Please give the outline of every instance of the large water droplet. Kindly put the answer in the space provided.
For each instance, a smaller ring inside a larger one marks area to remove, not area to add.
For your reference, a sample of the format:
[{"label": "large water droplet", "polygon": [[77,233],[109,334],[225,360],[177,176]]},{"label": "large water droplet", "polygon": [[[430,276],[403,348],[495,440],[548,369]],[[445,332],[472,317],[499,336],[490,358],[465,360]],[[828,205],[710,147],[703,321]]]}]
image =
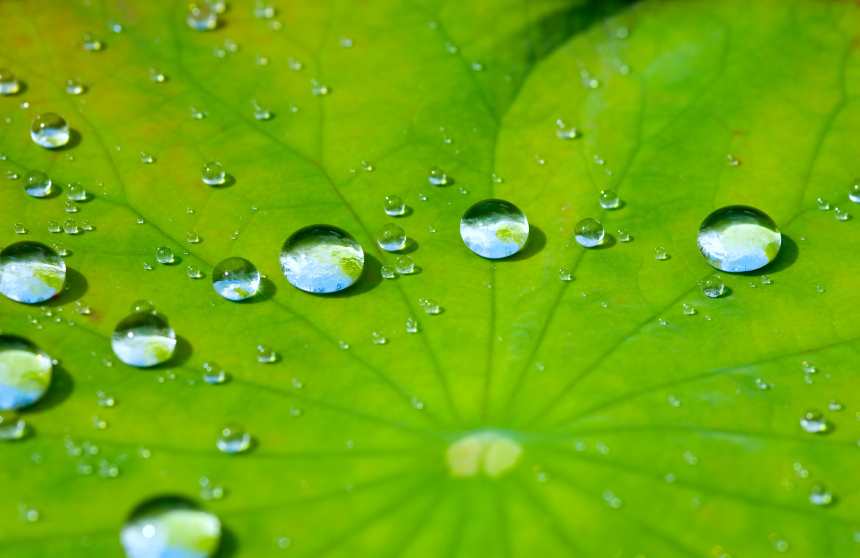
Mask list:
[{"label": "large water droplet", "polygon": [[67,196],[69,200],[74,201],[82,201],[86,199],[86,191],[84,187],[81,183],[77,182],[68,185],[67,192]]},{"label": "large water droplet", "polygon": [[428,175],[428,179],[431,184],[438,185],[444,185],[448,182],[448,178],[445,172],[442,168],[438,166],[434,166],[429,170]]},{"label": "large water droplet", "polygon": [[166,361],[172,356],[176,346],[176,338],[174,330],[158,315],[148,312],[137,312],[123,319],[117,326],[111,341],[112,348],[117,357],[123,362],[131,366],[140,367],[151,367]]},{"label": "large water droplet", "polygon": [[401,197],[394,195],[386,196],[383,206],[385,213],[392,216],[396,216],[403,215],[405,211],[405,205]]},{"label": "large water droplet", "polygon": [[404,229],[398,225],[391,223],[383,225],[378,231],[377,236],[377,241],[380,247],[387,251],[397,251],[404,247],[406,242],[406,237]]},{"label": "large water droplet", "polygon": [[20,242],[9,245],[0,252],[0,293],[13,300],[30,304],[44,302],[62,290],[65,282],[66,266],[59,254],[48,246],[35,242]]},{"label": "large water droplet", "polygon": [[127,558],[209,558],[215,554],[220,543],[221,533],[221,525],[217,516],[200,508],[190,501],[181,498],[169,496],[156,498],[143,503],[134,510],[120,531],[120,541]]},{"label": "large water droplet", "polygon": [[599,245],[602,241],[604,237],[604,228],[600,222],[591,218],[586,218],[577,223],[574,230],[575,240],[581,245],[585,247],[593,247]]},{"label": "large water droplet", "polygon": [[364,253],[358,242],[347,232],[337,227],[326,225],[312,225],[298,230],[289,237],[282,247],[279,258],[282,272],[290,283],[301,290],[318,293],[329,293],[343,290],[357,281],[362,273],[364,262]]},{"label": "large water droplet", "polygon": [[599,202],[602,208],[611,209],[617,208],[620,204],[620,200],[617,194],[614,190],[605,190],[600,192],[599,197]]},{"label": "large water droplet", "polygon": [[214,29],[217,25],[217,14],[209,5],[203,4],[201,5],[191,4],[186,15],[186,20],[189,27],[195,30],[204,31]]},{"label": "large water droplet", "polygon": [[403,274],[411,274],[414,269],[414,263],[411,257],[407,255],[400,255],[395,260],[395,267],[398,273]]},{"label": "large water droplet", "polygon": [[229,424],[222,428],[216,441],[216,444],[219,450],[228,454],[234,454],[244,452],[250,447],[251,435],[240,426],[233,424]]},{"label": "large water droplet", "polygon": [[722,279],[717,275],[709,275],[701,280],[699,284],[702,291],[706,296],[713,298],[719,297],[723,293],[725,288]]},{"label": "large water droplet", "polygon": [[49,387],[52,376],[52,359],[32,343],[20,337],[8,335],[0,335],[0,411],[5,411],[24,408],[34,403],[43,397]]},{"label": "large water droplet", "polygon": [[837,220],[843,221],[848,220],[849,216],[846,206],[842,205],[836,205],[834,208],[834,215]]},{"label": "large water droplet", "polygon": [[38,170],[34,170],[25,174],[23,178],[23,186],[27,194],[33,197],[41,198],[49,195],[51,191],[52,182],[45,172]]},{"label": "large water droplet", "polygon": [[6,68],[0,68],[0,95],[11,95],[17,93],[19,89],[19,83],[15,73]]},{"label": "large water droplet", "polygon": [[163,246],[156,249],[156,258],[159,263],[166,264],[172,263],[174,259],[174,254],[171,248]]},{"label": "large water droplet", "polygon": [[48,148],[54,148],[63,146],[67,144],[70,138],[70,130],[65,120],[59,115],[55,113],[45,113],[36,117],[31,126],[31,137],[34,142],[43,147]]},{"label": "large water droplet", "polygon": [[213,286],[217,293],[228,300],[239,301],[252,297],[257,293],[261,280],[260,273],[250,261],[239,257],[230,257],[217,264],[212,274]]},{"label": "large water droplet", "polygon": [[476,203],[467,210],[461,219],[460,228],[461,236],[467,247],[475,253],[483,257],[493,259],[503,258],[514,254],[521,250],[526,243],[529,233],[529,227],[527,219],[523,212],[510,202],[497,199],[489,199]]},{"label": "large water droplet", "polygon": [[700,252],[706,261],[717,269],[732,272],[740,272],[756,270],[770,263],[778,254],[781,244],[781,235],[774,221],[762,211],[746,206],[737,205],[722,208],[708,215],[699,227],[697,241]]},{"label": "large water droplet", "polygon": [[203,166],[201,174],[203,182],[209,185],[219,185],[225,183],[225,173],[222,165],[217,162],[209,162]]}]

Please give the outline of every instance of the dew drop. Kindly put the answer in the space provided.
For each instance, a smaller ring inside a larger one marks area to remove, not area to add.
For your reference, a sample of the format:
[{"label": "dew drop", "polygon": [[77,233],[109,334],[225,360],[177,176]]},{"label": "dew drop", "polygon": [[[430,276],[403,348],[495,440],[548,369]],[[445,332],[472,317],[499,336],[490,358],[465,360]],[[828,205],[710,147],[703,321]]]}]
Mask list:
[{"label": "dew drop", "polygon": [[204,381],[209,384],[220,384],[225,382],[227,375],[226,371],[221,366],[214,362],[208,362],[203,365],[204,370],[202,376]]},{"label": "dew drop", "polygon": [[216,441],[217,448],[224,453],[233,454],[244,452],[250,447],[251,437],[249,433],[244,430],[240,425],[230,424],[222,428]]},{"label": "dew drop", "polygon": [[186,236],[187,241],[190,243],[196,243],[200,242],[200,239],[196,232],[192,231],[189,231]]},{"label": "dew drop", "polygon": [[58,221],[54,220],[49,220],[47,224],[47,229],[48,227],[49,232],[55,233],[59,233],[62,229]]},{"label": "dew drop", "polygon": [[62,258],[70,254],[69,253],[65,248],[64,244],[62,243],[56,243],[52,245],[54,249]]},{"label": "dew drop", "polygon": [[374,344],[381,345],[386,344],[388,341],[386,337],[382,334],[377,332],[372,332],[372,339]]},{"label": "dew drop", "polygon": [[571,281],[572,279],[572,275],[570,270],[566,268],[563,268],[559,270],[558,275],[559,279],[563,281]]},{"label": "dew drop", "polygon": [[70,234],[75,234],[79,232],[77,223],[74,219],[68,218],[63,223],[63,229],[65,233]]},{"label": "dew drop", "polygon": [[168,264],[174,262],[174,254],[171,248],[163,246],[156,249],[155,255],[158,262],[164,264]]},{"label": "dew drop", "polygon": [[617,234],[618,232],[618,237],[619,241],[624,242],[628,242],[632,239],[631,238],[628,231],[625,229],[618,229]]},{"label": "dew drop", "polygon": [[849,199],[853,202],[860,203],[860,182],[849,187],[848,192]]},{"label": "dew drop", "polygon": [[171,496],[153,498],[141,504],[133,511],[123,526],[120,533],[120,541],[127,558],[211,558],[219,548],[221,537],[221,524],[217,516],[200,508],[189,500]]},{"label": "dew drop", "polygon": [[102,49],[102,43],[90,33],[86,33],[83,37],[83,48],[88,51],[98,51]]},{"label": "dew drop", "polygon": [[194,279],[199,278],[201,277],[201,273],[199,267],[195,265],[188,265],[187,268],[187,274],[190,278]]},{"label": "dew drop", "polygon": [[827,421],[820,412],[814,411],[809,411],[802,416],[800,420],[800,424],[805,431],[812,433],[818,433],[826,431],[828,427]]},{"label": "dew drop", "polygon": [[28,340],[16,336],[1,334],[0,339],[0,395],[0,411],[10,411],[28,407],[43,397],[50,385],[52,377],[52,361],[50,357]]},{"label": "dew drop", "polygon": [[118,324],[111,339],[112,350],[120,360],[126,364],[137,367],[151,367],[166,361],[172,356],[176,345],[176,337],[174,331],[163,318],[153,313],[139,311],[128,316]]},{"label": "dew drop", "polygon": [[699,250],[705,260],[717,269],[732,272],[752,271],[760,268],[771,262],[776,257],[781,245],[781,235],[774,221],[762,211],[751,207],[737,205],[724,207],[708,215],[699,227],[697,241]]},{"label": "dew drop", "polygon": [[811,489],[809,496],[809,501],[818,506],[825,506],[831,504],[833,500],[831,492],[822,488],[815,484]]},{"label": "dew drop", "polygon": [[258,120],[268,120],[271,116],[271,112],[263,106],[259,105],[256,101],[251,101],[254,109],[254,117]]},{"label": "dew drop", "polygon": [[411,257],[407,255],[401,255],[396,257],[395,262],[395,267],[398,273],[405,275],[413,273],[414,267],[414,263]]},{"label": "dew drop", "polygon": [[19,91],[19,82],[14,72],[6,68],[0,68],[0,95],[13,95]]},{"label": "dew drop", "polygon": [[81,229],[85,231],[89,231],[93,229],[92,225],[91,225],[90,221],[84,219],[81,223]]},{"label": "dew drop", "polygon": [[72,213],[79,211],[79,208],[74,204],[70,201],[66,201],[65,204],[65,211]]},{"label": "dew drop", "polygon": [[201,175],[203,182],[209,185],[219,185],[225,183],[225,173],[221,164],[217,162],[209,162],[204,165],[201,172]]},{"label": "dew drop", "polygon": [[402,249],[405,245],[406,241],[406,237],[404,229],[398,225],[391,223],[381,226],[377,233],[377,241],[380,247],[387,251],[396,251]]},{"label": "dew drop", "polygon": [[480,256],[491,259],[497,259],[510,256],[520,251],[526,243],[529,235],[529,227],[527,219],[524,213],[512,203],[497,199],[487,199],[473,205],[466,211],[461,219],[460,226],[461,237],[469,249]]},{"label": "dew drop", "polygon": [[218,20],[218,14],[208,5],[204,3],[200,5],[191,4],[186,15],[186,21],[189,27],[195,30],[201,31],[212,30],[217,26]]},{"label": "dew drop", "polygon": [[696,309],[691,305],[686,303],[684,304],[683,305],[683,313],[687,315],[693,315],[697,313]]},{"label": "dew drop", "polygon": [[817,205],[819,210],[826,211],[824,210],[829,210],[831,206],[828,200],[824,198],[819,197],[817,200]]},{"label": "dew drop", "polygon": [[699,284],[703,293],[710,298],[715,298],[720,296],[724,292],[725,288],[723,281],[719,276],[714,274],[715,275],[710,275],[702,279]]},{"label": "dew drop", "polygon": [[38,170],[34,170],[25,174],[23,178],[23,187],[26,193],[32,197],[41,198],[48,196],[51,192],[52,188],[52,182],[45,172]]},{"label": "dew drop", "polygon": [[320,96],[326,96],[329,92],[329,88],[325,85],[320,83],[315,79],[311,79],[311,91],[313,95]]},{"label": "dew drop", "polygon": [[410,333],[417,333],[419,330],[417,321],[411,318],[408,318],[406,322],[406,331]]},{"label": "dew drop", "polygon": [[848,220],[849,216],[847,210],[847,208],[843,205],[836,205],[834,209],[834,215],[837,220],[843,221]]},{"label": "dew drop", "polygon": [[257,361],[261,363],[274,363],[277,359],[277,355],[273,349],[269,345],[261,344],[256,347],[257,353]]},{"label": "dew drop", "polygon": [[81,201],[85,200],[86,196],[86,190],[80,182],[68,184],[67,192],[67,196],[69,200],[74,201]]},{"label": "dew drop", "polygon": [[383,208],[386,214],[393,216],[403,215],[405,212],[405,205],[401,197],[394,195],[386,196],[383,204]]},{"label": "dew drop", "polygon": [[605,190],[600,192],[599,197],[599,202],[601,206],[606,209],[614,209],[620,206],[620,202],[619,197],[615,191],[610,189],[611,190]]},{"label": "dew drop", "polygon": [[75,302],[75,311],[79,314],[84,315],[88,315],[91,313],[91,309],[89,303],[86,299],[80,299]]},{"label": "dew drop", "polygon": [[428,172],[428,180],[431,184],[438,185],[444,185],[448,183],[448,178],[445,172],[440,166],[435,166],[430,168]]},{"label": "dew drop", "polygon": [[44,302],[59,293],[64,287],[66,275],[66,265],[56,251],[41,243],[25,241],[11,244],[0,251],[0,293],[12,300],[29,304]]},{"label": "dew drop", "polygon": [[28,232],[27,231],[22,223],[16,223],[14,226],[14,230],[16,234],[25,234]]},{"label": "dew drop", "polygon": [[282,246],[279,259],[282,272],[291,284],[304,291],[318,293],[329,293],[343,290],[356,282],[361,275],[364,265],[364,253],[358,242],[347,232],[337,227],[326,225],[311,225],[294,232]]},{"label": "dew drop", "polygon": [[426,313],[431,314],[436,314],[440,313],[441,309],[439,305],[435,300],[431,299],[425,299],[422,305]]},{"label": "dew drop", "polygon": [[566,127],[562,120],[560,119],[556,121],[557,126],[556,133],[557,137],[564,139],[573,139],[577,137],[577,131],[576,127]]},{"label": "dew drop", "polygon": [[391,279],[395,277],[395,268],[390,265],[383,265],[381,268],[381,273],[382,277],[387,279]]},{"label": "dew drop", "polygon": [[668,255],[667,256],[666,250],[662,247],[657,247],[659,248],[655,248],[653,253],[655,258],[659,260],[666,260]]},{"label": "dew drop", "polygon": [[[22,439],[26,430],[26,424],[24,420],[19,417],[17,412],[11,411],[0,411],[0,441],[12,441]],[[3,387],[4,384],[0,384],[0,397],[2,397]]]},{"label": "dew drop", "polygon": [[585,247],[593,247],[599,245],[602,241],[604,237],[604,228],[600,222],[591,218],[587,218],[578,222],[574,229],[575,240],[581,245]]},{"label": "dew drop", "polygon": [[762,284],[767,285],[771,284],[772,282],[772,280],[769,275],[763,275],[762,274],[761,279]]},{"label": "dew drop", "polygon": [[268,19],[272,18],[275,14],[275,9],[273,5],[265,3],[263,0],[256,0],[254,5],[253,12],[254,17],[261,19]]},{"label": "dew drop", "polygon": [[223,260],[215,266],[212,276],[213,286],[217,293],[228,300],[237,301],[244,300],[255,295],[259,289],[261,281],[260,273],[250,261],[239,257],[231,257]]},{"label": "dew drop", "polygon": [[68,80],[65,89],[66,93],[72,95],[79,95],[85,92],[86,88],[81,82],[80,78],[73,78]]},{"label": "dew drop", "polygon": [[63,146],[67,144],[70,138],[70,129],[63,117],[55,113],[45,113],[36,117],[32,123],[30,132],[32,140],[37,144],[46,148],[55,148]]},{"label": "dew drop", "polygon": [[300,71],[303,67],[302,63],[294,58],[290,57],[289,59],[288,57],[288,66],[291,71]]},{"label": "dew drop", "polygon": [[154,313],[155,309],[154,304],[150,301],[141,299],[132,304],[130,309],[130,313]]},{"label": "dew drop", "polygon": [[154,162],[154,158],[149,153],[142,151],[140,153],[140,157],[142,162],[148,164]]}]

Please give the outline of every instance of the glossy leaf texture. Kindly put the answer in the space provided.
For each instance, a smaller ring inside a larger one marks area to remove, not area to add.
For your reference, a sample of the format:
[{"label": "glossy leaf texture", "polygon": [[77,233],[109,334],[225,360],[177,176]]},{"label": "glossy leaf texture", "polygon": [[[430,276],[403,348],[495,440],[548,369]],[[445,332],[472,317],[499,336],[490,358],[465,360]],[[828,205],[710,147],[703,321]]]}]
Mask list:
[{"label": "glossy leaf texture", "polygon": [[[846,194],[860,173],[857,132],[860,127],[860,15],[856,1],[645,1],[640,3],[467,1],[281,2],[272,20],[255,18],[249,3],[231,1],[216,30],[198,33],[185,24],[185,5],[175,2],[40,2],[0,2],[0,64],[15,71],[24,84],[18,95],[0,97],[0,172],[47,171],[61,192],[46,199],[29,198],[18,180],[0,177],[0,244],[29,240],[65,244],[70,288],[42,309],[0,299],[0,330],[27,337],[59,361],[48,397],[22,414],[29,426],[25,439],[0,444],[0,556],[123,556],[117,533],[130,510],[152,496],[171,494],[193,498],[220,517],[225,530],[219,557],[276,556],[765,556],[841,557],[860,553],[860,446],[858,206]],[[757,273],[721,274],[729,293],[713,300],[702,295],[696,280],[714,272],[696,250],[696,228],[713,209],[732,204],[752,205],[772,216],[784,235],[777,260]],[[366,251],[360,282],[335,295],[310,295],[289,285],[278,267],[278,251],[291,232],[318,222],[352,233]],[[524,251],[504,260],[485,260],[470,252],[460,239],[459,218],[475,201],[506,199],[524,211],[531,229]],[[178,333],[177,355],[154,370],[125,367],[111,352],[110,335],[138,299],[151,300]],[[265,276],[262,293],[241,304],[221,299],[210,285],[213,266],[230,255],[250,259]],[[379,271],[397,256],[376,247],[376,229],[389,221],[404,226],[417,273],[383,280]],[[29,140],[30,121],[44,111],[63,114],[74,131],[70,147],[49,152]],[[474,434],[498,451],[460,476],[453,476],[445,452],[460,439]],[[227,422],[239,422],[254,436],[249,452],[229,456],[216,450],[216,433]],[[608,238],[594,250],[573,241],[574,224],[588,216],[603,222]],[[75,235],[49,233],[48,220],[90,220],[94,229]],[[802,430],[799,417],[815,408],[832,426],[818,435]],[[220,188],[202,183],[201,167],[218,160],[229,177]],[[68,183],[83,182],[91,198],[65,213]],[[221,386],[202,382],[203,364],[216,361],[230,374]],[[409,207],[403,217],[388,217],[381,208],[386,195],[399,194]],[[224,488],[223,499],[199,500],[201,476]],[[848,209],[848,221],[816,208],[818,196]],[[438,164],[454,180],[444,187],[428,183],[427,171]],[[619,192],[621,207],[601,209],[597,195],[608,188]],[[280,355],[271,365],[256,362],[256,345],[263,343]],[[829,506],[816,506],[808,499],[815,486],[834,494]],[[165,266],[154,259],[157,247],[170,246],[179,261]],[[66,80],[79,77],[87,90],[78,97],[65,93]],[[443,309],[437,316],[424,313],[418,299],[434,298]],[[576,139],[558,138],[556,120],[580,130]],[[103,41],[99,52],[81,47],[87,31]],[[20,505],[40,511],[38,521],[20,521]],[[252,100],[271,111],[269,120],[256,120]],[[115,397],[115,407],[99,407],[98,390]],[[91,315],[74,312],[80,298],[89,301]],[[313,95],[311,79],[328,88],[328,95]],[[188,278],[187,265],[199,266],[202,278]],[[628,229],[632,241],[619,243],[617,229]],[[418,321],[418,333],[406,333],[406,319]],[[486,468],[513,457],[512,467]],[[807,379],[802,361],[818,367]]]}]

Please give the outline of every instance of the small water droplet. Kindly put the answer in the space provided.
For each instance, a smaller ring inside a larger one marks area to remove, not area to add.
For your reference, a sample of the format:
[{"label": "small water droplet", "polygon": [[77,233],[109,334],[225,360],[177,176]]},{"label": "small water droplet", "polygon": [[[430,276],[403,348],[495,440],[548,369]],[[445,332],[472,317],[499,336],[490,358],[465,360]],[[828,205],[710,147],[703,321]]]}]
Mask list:
[{"label": "small water droplet", "polygon": [[395,277],[395,268],[390,265],[383,265],[381,269],[381,273],[382,277],[387,279],[391,279]]},{"label": "small water droplet", "polygon": [[329,92],[329,88],[325,85],[320,83],[315,79],[311,79],[311,91],[314,95],[319,96],[326,96]]},{"label": "small water droplet", "polygon": [[684,314],[689,315],[693,315],[697,313],[696,309],[691,305],[686,303],[684,304],[683,305],[683,310]]},{"label": "small water droplet", "polygon": [[418,322],[412,318],[408,318],[406,322],[406,331],[410,333],[416,333],[419,331],[418,326]]},{"label": "small water droplet", "polygon": [[262,0],[256,0],[254,4],[253,13],[254,17],[261,19],[268,19],[272,18],[275,14],[275,8],[273,4],[268,4]]},{"label": "small water droplet", "polygon": [[83,220],[81,223],[81,229],[85,231],[88,231],[93,230],[92,224],[87,220]]},{"label": "small water droplet", "polygon": [[662,247],[657,247],[659,248],[655,248],[653,254],[655,258],[659,260],[663,260],[667,259],[667,255],[666,250]]},{"label": "small water droplet", "polygon": [[[26,431],[26,424],[16,411],[8,411],[0,410],[0,441],[12,441],[22,439]],[[0,396],[4,390],[3,387],[0,387]],[[0,358],[2,358],[2,352],[0,352]],[[13,388],[16,386],[10,386]]]},{"label": "small water droplet", "polygon": [[601,206],[606,209],[612,209],[616,208],[620,205],[620,201],[617,193],[613,190],[605,190],[600,192],[599,197],[599,202]]},{"label": "small water droplet", "polygon": [[224,183],[226,175],[222,165],[217,162],[209,162],[204,165],[201,172],[201,175],[203,182],[209,185],[218,185]]},{"label": "small water droplet", "polygon": [[25,234],[28,232],[27,231],[22,223],[16,223],[14,226],[14,230],[16,234]]},{"label": "small water droplet", "polygon": [[836,399],[832,399],[828,404],[828,408],[831,410],[837,411],[842,409],[843,408],[841,403],[839,403]]},{"label": "small water droplet", "polygon": [[32,140],[37,144],[46,148],[55,148],[63,146],[67,144],[70,138],[70,130],[68,125],[63,117],[55,113],[45,113],[38,116],[33,120],[30,131]]},{"label": "small water droplet", "polygon": [[7,68],[0,68],[0,95],[13,95],[19,91],[19,82],[14,72],[13,72]]},{"label": "small water droplet", "polygon": [[800,420],[800,423],[804,430],[811,433],[818,433],[826,431],[828,427],[827,421],[820,412],[812,410],[803,415]]},{"label": "small water droplet", "polygon": [[570,270],[566,268],[563,268],[558,271],[558,276],[560,280],[565,281],[571,281],[572,279],[572,275]]},{"label": "small water droplet", "polygon": [[825,292],[825,288],[824,290],[823,286],[816,286],[817,292],[821,293]]},{"label": "small water droplet", "polygon": [[261,281],[261,275],[254,265],[246,259],[238,257],[231,257],[221,261],[215,266],[212,276],[213,286],[217,293],[228,300],[237,301],[244,300],[253,296],[258,292]]},{"label": "small water droplet", "polygon": [[197,233],[193,231],[189,231],[186,236],[187,241],[190,243],[196,243],[200,242],[200,238],[197,234]]},{"label": "small water droplet", "polygon": [[294,58],[290,57],[289,59],[288,57],[288,66],[290,70],[295,71],[300,71],[303,67],[302,63]]},{"label": "small water droplet", "polygon": [[387,251],[397,251],[404,247],[406,242],[406,237],[404,229],[398,225],[391,223],[381,226],[377,233],[377,241],[380,247]]},{"label": "small water droplet", "polygon": [[707,276],[700,281],[699,284],[703,293],[710,298],[715,298],[720,296],[724,292],[725,288],[724,284],[720,276],[715,274]]},{"label": "small water droplet", "polygon": [[68,218],[63,223],[63,229],[65,233],[70,234],[74,234],[78,233],[78,227],[76,222],[74,219]]},{"label": "small water droplet", "polygon": [[396,195],[385,196],[383,207],[386,214],[393,216],[403,215],[405,212],[405,205],[402,199]]},{"label": "small water droplet", "polygon": [[448,183],[448,178],[445,172],[440,166],[435,166],[430,168],[428,172],[428,179],[431,184],[438,185],[444,185]]},{"label": "small water droplet", "polygon": [[386,337],[382,334],[377,332],[373,332],[372,335],[373,343],[378,345],[382,345],[387,343],[388,341]]},{"label": "small water droplet", "polygon": [[451,54],[455,54],[458,52],[458,48],[451,43],[446,41],[445,44],[445,48],[447,52]]},{"label": "small water droplet", "polygon": [[98,51],[102,49],[102,43],[90,33],[83,34],[83,48],[88,51]]},{"label": "small water droplet", "polygon": [[349,345],[345,342],[342,340],[341,340],[338,342],[341,349],[345,350],[349,349]]},{"label": "small water droplet", "polygon": [[33,197],[40,198],[48,196],[51,192],[52,183],[47,174],[39,170],[34,170],[25,174],[23,178],[23,186],[26,193]]},{"label": "small water droplet", "polygon": [[587,218],[578,222],[574,229],[575,240],[581,245],[585,247],[593,247],[599,245],[602,241],[604,237],[604,228],[600,222],[591,218]]},{"label": "small water droplet", "polygon": [[189,278],[196,279],[201,277],[201,273],[199,267],[195,265],[187,265],[187,274]]},{"label": "small water droplet", "polygon": [[557,137],[564,139],[573,139],[578,136],[577,127],[566,127],[562,120],[558,119],[556,122],[557,126],[556,133]]},{"label": "small water droplet", "polygon": [[398,273],[405,275],[413,273],[414,267],[414,263],[411,257],[407,255],[401,255],[396,257],[395,262],[395,267]]},{"label": "small water droplet", "polygon": [[82,201],[86,199],[86,190],[80,182],[68,184],[67,192],[67,196],[69,200],[74,201]]},{"label": "small water droplet", "polygon": [[277,355],[273,349],[269,345],[261,344],[256,347],[257,353],[257,361],[261,363],[274,363],[277,359]]},{"label": "small water droplet", "polygon": [[167,80],[167,76],[163,73],[154,67],[149,67],[149,79],[154,83],[162,83]]},{"label": "small water droplet", "polygon": [[73,213],[78,211],[79,210],[77,206],[70,201],[66,201],[65,204],[65,210],[68,212]]},{"label": "small water droplet", "polygon": [[631,237],[626,229],[618,229],[617,234],[618,232],[618,237],[619,241],[624,242],[629,242],[631,239]]},{"label": "small water droplet", "polygon": [[843,221],[848,220],[849,216],[847,210],[847,208],[843,205],[836,205],[834,209],[834,215],[837,220]]},{"label": "small water droplet", "polygon": [[199,5],[195,4],[190,5],[186,14],[186,22],[191,29],[202,31],[212,30],[218,25],[218,15],[210,6],[205,3]]},{"label": "small water droplet", "polygon": [[818,209],[819,209],[823,211],[825,210],[829,210],[831,206],[828,200],[824,198],[823,198],[818,197],[817,202]]},{"label": "small water droplet", "polygon": [[439,305],[435,300],[431,299],[425,299],[422,305],[426,313],[431,314],[436,314],[440,313],[441,309]]},{"label": "small water droplet", "polygon": [[271,112],[266,108],[260,105],[255,101],[251,100],[254,110],[254,117],[258,120],[268,120],[271,116]]},{"label": "small water droplet", "polygon": [[212,361],[203,364],[203,369],[202,377],[205,382],[209,384],[218,384],[226,382],[227,375],[226,371],[218,364]]}]

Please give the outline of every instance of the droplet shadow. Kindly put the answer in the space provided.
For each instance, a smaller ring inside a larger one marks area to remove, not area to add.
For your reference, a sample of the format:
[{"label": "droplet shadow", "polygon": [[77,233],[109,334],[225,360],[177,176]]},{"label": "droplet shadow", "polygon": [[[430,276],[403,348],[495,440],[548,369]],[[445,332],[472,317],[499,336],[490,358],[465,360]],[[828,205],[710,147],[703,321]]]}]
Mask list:
[{"label": "droplet shadow", "polygon": [[[603,250],[608,249],[614,247],[617,243],[615,236],[611,234],[606,233],[600,244],[591,248],[593,250]],[[669,255],[664,259],[669,259]]]},{"label": "droplet shadow", "polygon": [[545,233],[538,227],[530,222],[529,227],[529,235],[526,244],[520,251],[509,257],[491,261],[497,261],[501,263],[506,262],[514,262],[528,259],[537,254],[546,246],[547,239]]},{"label": "droplet shadow", "polygon": [[164,265],[170,267],[176,266],[182,263],[183,259],[179,256],[175,255],[171,261],[160,265]]},{"label": "droplet shadow", "polygon": [[18,90],[14,93],[8,96],[16,97],[14,96],[20,96],[27,92],[28,88],[28,86],[26,82],[19,79],[18,82]]},{"label": "droplet shadow", "polygon": [[20,411],[23,414],[38,413],[54,409],[67,400],[74,390],[74,380],[61,364],[53,365],[52,374],[52,379],[48,389],[44,397],[34,404]]},{"label": "droplet shadow", "polygon": [[238,553],[238,543],[237,539],[230,529],[222,524],[220,545],[217,552],[213,558],[233,558]]},{"label": "droplet shadow", "polygon": [[224,188],[228,188],[235,185],[236,181],[234,176],[230,174],[225,174],[224,181],[219,184],[213,184],[209,186],[218,189]]},{"label": "droplet shadow", "polygon": [[83,297],[88,290],[89,286],[88,282],[84,276],[72,268],[67,267],[66,272],[66,282],[63,290],[54,297],[42,304],[49,307],[56,307],[71,303]]},{"label": "droplet shadow", "polygon": [[358,280],[352,285],[340,291],[332,293],[306,293],[314,296],[326,298],[346,298],[363,294],[372,290],[378,286],[383,280],[381,273],[381,262],[374,256],[366,252],[365,255],[364,267]]},{"label": "droplet shadow", "polygon": [[50,191],[47,195],[38,199],[54,199],[60,196],[63,192],[63,188],[57,183],[52,181]]}]

